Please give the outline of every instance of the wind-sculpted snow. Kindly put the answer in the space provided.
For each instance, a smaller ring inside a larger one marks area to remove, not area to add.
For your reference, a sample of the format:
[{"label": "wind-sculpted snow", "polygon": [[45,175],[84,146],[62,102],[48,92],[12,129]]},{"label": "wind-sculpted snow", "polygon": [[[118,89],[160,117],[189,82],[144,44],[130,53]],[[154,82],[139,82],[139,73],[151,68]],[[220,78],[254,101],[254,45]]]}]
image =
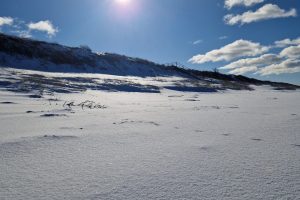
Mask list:
[{"label": "wind-sculpted snow", "polygon": [[[79,93],[60,93],[44,94],[42,98],[28,98],[27,94],[4,91],[0,91],[0,102],[11,102],[0,104],[0,199],[44,200],[51,199],[177,199],[271,199],[297,199],[300,195],[299,187],[300,183],[300,147],[300,109],[298,101],[300,97],[299,91],[275,91],[267,87],[259,87],[254,91],[228,91],[213,93],[183,92],[165,89],[158,93],[141,93],[113,92],[89,90]],[[105,105],[106,109],[93,109],[76,106],[66,107],[64,102],[75,102],[71,105],[78,105],[88,100],[100,105]],[[49,114],[49,117],[43,117],[44,114]],[[162,87],[166,82],[160,82]]]},{"label": "wind-sculpted snow", "polygon": [[[242,89],[249,90],[253,90],[253,88],[246,85],[228,82],[226,83],[220,83],[215,80],[199,80],[183,77],[178,77],[174,76],[170,77],[147,77],[125,76],[121,76],[98,74],[59,73],[41,72],[40,71],[24,70],[0,67],[0,89],[21,93],[28,93],[28,97],[33,98],[43,98],[44,95],[56,93],[80,93],[89,90],[115,92],[153,93],[160,93],[161,91],[166,89],[175,91],[188,92],[210,93],[212,92],[223,91],[227,89],[242,90]],[[283,86],[282,89],[290,89]],[[275,86],[276,88],[282,86]]]},{"label": "wind-sculpted snow", "polygon": [[129,79],[119,78],[114,76],[113,78],[102,78],[101,76],[89,77],[85,77],[83,76],[79,77],[75,74],[71,75],[59,74],[51,74],[35,72],[34,73],[24,70],[19,70],[5,69],[1,68],[0,71],[0,88],[5,89],[9,91],[20,92],[26,92],[40,94],[42,96],[43,93],[73,93],[82,92],[88,90],[102,90],[114,92],[114,91],[135,92],[158,93],[160,92],[158,87],[154,85],[141,84],[138,82],[134,82]]},{"label": "wind-sculpted snow", "polygon": [[128,92],[151,93],[160,93],[162,89],[167,89],[179,91],[194,92],[216,92],[218,89],[223,90],[223,88],[217,85],[210,84],[205,81],[197,81],[186,78],[178,77],[150,77],[146,78],[140,77],[129,77],[109,75],[87,74],[56,73],[41,72],[26,70],[20,70],[9,68],[0,68],[0,89],[4,89],[10,91],[23,93],[26,92],[32,94],[28,97],[35,98],[42,98],[43,94],[62,93],[77,93],[89,90],[94,90],[114,92]]}]

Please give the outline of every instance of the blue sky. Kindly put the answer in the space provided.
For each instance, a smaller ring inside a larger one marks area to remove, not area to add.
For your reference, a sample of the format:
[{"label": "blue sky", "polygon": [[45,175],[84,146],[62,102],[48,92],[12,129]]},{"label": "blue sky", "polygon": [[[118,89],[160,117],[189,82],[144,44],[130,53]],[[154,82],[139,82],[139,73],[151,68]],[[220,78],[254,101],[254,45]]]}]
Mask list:
[{"label": "blue sky", "polygon": [[300,58],[299,54],[300,42],[300,21],[299,17],[300,5],[299,0],[130,0],[126,3],[119,0],[29,0],[24,1],[16,0],[1,0],[0,15],[0,32],[31,37],[36,39],[50,41],[72,46],[87,45],[95,51],[113,52],[130,56],[144,58],[160,63],[179,62],[190,68],[205,70],[222,67],[221,72],[243,74],[251,77],[279,81],[285,81],[300,84]]}]

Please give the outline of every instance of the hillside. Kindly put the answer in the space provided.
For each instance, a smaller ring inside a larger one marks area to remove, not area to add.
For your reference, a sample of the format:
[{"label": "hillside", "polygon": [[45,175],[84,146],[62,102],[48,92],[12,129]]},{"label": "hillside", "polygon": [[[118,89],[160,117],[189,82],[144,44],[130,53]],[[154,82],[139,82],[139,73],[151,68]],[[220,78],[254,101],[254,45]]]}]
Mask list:
[{"label": "hillside", "polygon": [[116,75],[121,75],[144,76],[165,76],[178,75],[176,71],[143,59],[133,58],[111,53],[94,53],[87,46],[77,47],[69,47],[53,43],[49,43],[0,34],[0,64],[3,66],[7,66],[15,68],[52,72],[62,72],[85,73],[96,73]]},{"label": "hillside", "polygon": [[[156,64],[156,63],[138,58],[134,58],[116,54],[108,53],[94,53],[87,46],[77,47],[69,47],[57,44],[0,34],[0,64],[1,68],[0,83],[0,87],[8,90],[19,91],[31,91],[66,92],[82,91],[87,89],[135,92],[160,92],[161,89],[167,89],[179,91],[210,92],[229,89],[240,90],[252,90],[253,86],[268,85],[279,90],[286,89],[290,90],[299,89],[299,86],[285,83],[278,83],[253,79],[243,76],[227,75],[216,72],[201,71],[179,67],[175,64],[167,65]],[[134,78],[127,77],[140,77],[139,82]],[[108,78],[103,75],[112,76]]]}]

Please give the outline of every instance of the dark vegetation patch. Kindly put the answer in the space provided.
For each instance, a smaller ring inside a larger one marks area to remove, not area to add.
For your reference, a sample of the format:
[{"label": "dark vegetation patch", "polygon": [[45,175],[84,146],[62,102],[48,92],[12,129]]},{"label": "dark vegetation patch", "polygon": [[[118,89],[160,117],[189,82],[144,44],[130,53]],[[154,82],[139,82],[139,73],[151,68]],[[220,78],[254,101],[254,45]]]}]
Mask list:
[{"label": "dark vegetation patch", "polygon": [[6,101],[4,102],[0,102],[0,104],[17,104],[14,102]]},{"label": "dark vegetation patch", "polygon": [[34,98],[39,99],[37,98],[42,98],[42,95],[38,95],[34,94],[32,95],[28,95],[29,98]]},{"label": "dark vegetation patch", "polygon": [[170,95],[167,97],[174,98],[179,98],[185,96],[183,95]]},{"label": "dark vegetation patch", "polygon": [[171,90],[183,92],[217,92],[217,89],[213,88],[206,87],[202,87],[186,86],[167,86],[164,88]]},{"label": "dark vegetation patch", "polygon": [[0,80],[0,86],[3,87],[7,87],[11,85],[12,83],[10,81],[6,81]]},{"label": "dark vegetation patch", "polygon": [[65,117],[68,115],[64,114],[48,114],[50,113],[41,115],[39,116],[43,117]]},{"label": "dark vegetation patch", "polygon": [[189,101],[194,102],[199,101],[201,100],[193,99],[185,99],[185,101]]},{"label": "dark vegetation patch", "polygon": [[93,101],[87,100],[85,101],[84,101],[80,103],[75,103],[75,101],[66,101],[63,105],[63,107],[65,107],[69,109],[73,108],[74,107],[81,107],[83,109],[87,108],[90,109],[105,109],[108,107],[104,105],[102,105]]},{"label": "dark vegetation patch", "polygon": [[120,122],[116,123],[116,122],[112,124],[118,124],[120,125],[129,123],[132,124],[148,124],[156,126],[160,126],[161,125],[157,123],[152,121],[147,121],[139,120],[137,121],[133,120],[125,119]]}]

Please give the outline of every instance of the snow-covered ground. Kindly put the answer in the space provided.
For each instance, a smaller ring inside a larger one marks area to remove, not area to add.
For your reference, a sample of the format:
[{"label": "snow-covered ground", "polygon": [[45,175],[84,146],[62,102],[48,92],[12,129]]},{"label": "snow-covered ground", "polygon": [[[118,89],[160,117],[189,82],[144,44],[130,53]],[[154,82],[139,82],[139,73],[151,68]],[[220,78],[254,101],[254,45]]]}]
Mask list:
[{"label": "snow-covered ground", "polygon": [[[26,94],[0,91],[0,199],[23,199],[123,199],[263,199],[299,199],[300,193],[300,95],[299,91],[284,92],[271,90],[261,86],[254,91],[230,91],[214,93],[187,93],[164,90],[160,93],[138,93],[93,91],[89,90],[83,93],[67,94],[56,94],[40,99],[28,98]],[[86,100],[90,100],[104,107],[91,109],[77,105]],[[65,101],[73,103],[70,110]]]}]

